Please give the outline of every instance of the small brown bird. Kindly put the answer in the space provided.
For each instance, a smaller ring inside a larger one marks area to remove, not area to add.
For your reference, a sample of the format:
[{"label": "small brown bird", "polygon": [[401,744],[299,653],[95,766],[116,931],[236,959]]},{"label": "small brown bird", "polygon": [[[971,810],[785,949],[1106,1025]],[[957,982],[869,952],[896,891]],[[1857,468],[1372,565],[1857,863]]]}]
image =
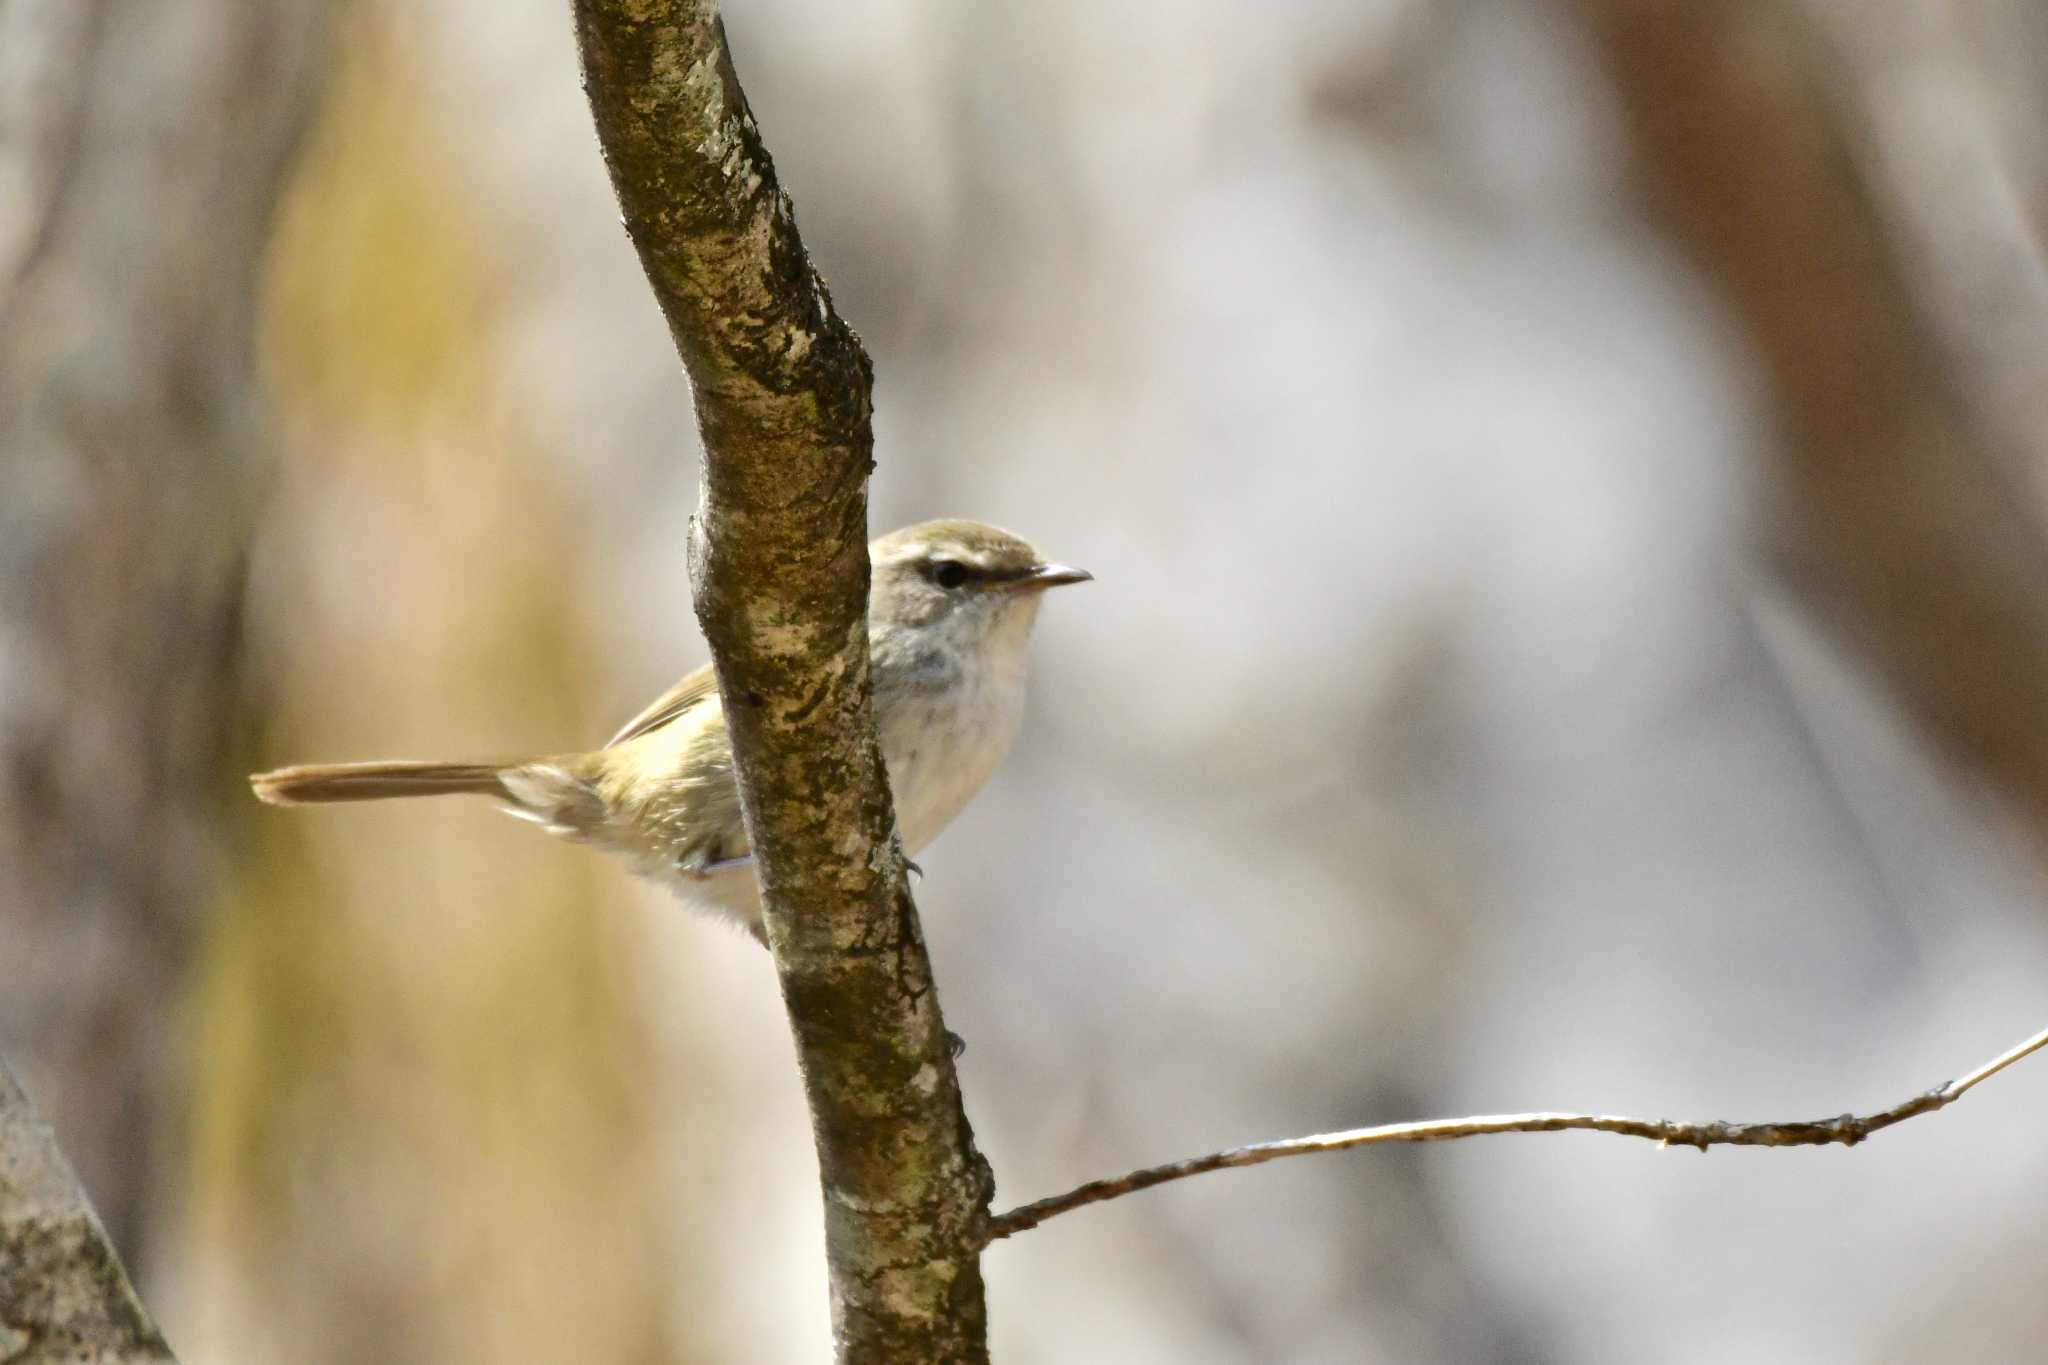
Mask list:
[{"label": "small brown bird", "polygon": [[[912,526],[873,541],[869,631],[875,725],[894,796],[900,841],[913,856],[945,827],[981,787],[1013,743],[1021,721],[1027,644],[1044,589],[1089,580],[1088,572],[1045,561],[1029,543],[999,528],[966,520],[939,520]],[[637,870],[670,886],[690,905],[737,921],[760,938],[761,912],[717,682],[708,664],[685,677],[595,752],[489,762],[390,761],[296,766],[252,776],[255,793],[267,803],[289,805],[455,794],[485,794],[552,834],[625,853]]]}]

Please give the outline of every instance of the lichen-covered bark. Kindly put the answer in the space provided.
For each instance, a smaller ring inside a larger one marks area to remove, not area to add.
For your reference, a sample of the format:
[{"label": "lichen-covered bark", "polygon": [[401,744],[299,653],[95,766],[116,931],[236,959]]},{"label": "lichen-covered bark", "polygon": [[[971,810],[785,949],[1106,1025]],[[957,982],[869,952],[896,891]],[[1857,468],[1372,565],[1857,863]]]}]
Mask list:
[{"label": "lichen-covered bark", "polygon": [[0,1061],[0,1362],[76,1362],[80,1365],[140,1365],[174,1361],[172,1354],[135,1294],[120,1261],[46,1125],[35,1114],[10,1070]]},{"label": "lichen-covered bark", "polygon": [[836,1334],[841,1360],[891,1362],[985,1359],[985,1314],[978,1256],[991,1182],[970,1138],[904,867],[871,720],[866,632],[866,478],[872,466],[870,362],[811,265],[736,77],[715,3],[676,0],[576,0],[586,88],[625,219],[693,383],[705,465],[692,559],[698,613],[716,661],[765,899],[768,932],[804,1073],[823,1179]]}]

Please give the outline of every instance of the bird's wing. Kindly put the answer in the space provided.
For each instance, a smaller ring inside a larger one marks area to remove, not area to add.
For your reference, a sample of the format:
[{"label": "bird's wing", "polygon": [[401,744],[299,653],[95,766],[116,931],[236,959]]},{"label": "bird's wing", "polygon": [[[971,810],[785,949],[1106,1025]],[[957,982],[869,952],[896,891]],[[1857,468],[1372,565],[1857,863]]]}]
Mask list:
[{"label": "bird's wing", "polygon": [[608,749],[651,732],[669,723],[707,699],[718,696],[718,685],[711,665],[707,664],[687,675],[631,720],[606,743]]}]

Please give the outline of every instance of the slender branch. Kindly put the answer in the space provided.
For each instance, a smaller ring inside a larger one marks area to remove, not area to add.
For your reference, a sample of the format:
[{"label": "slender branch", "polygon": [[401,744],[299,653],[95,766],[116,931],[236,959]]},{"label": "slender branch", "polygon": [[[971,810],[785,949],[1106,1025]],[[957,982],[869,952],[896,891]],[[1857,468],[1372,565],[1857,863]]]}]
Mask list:
[{"label": "slender branch", "polygon": [[985,1361],[985,1304],[978,1261],[992,1182],[967,1125],[902,856],[871,716],[866,627],[866,478],[871,469],[871,365],[810,263],[734,69],[715,0],[575,0],[586,90],[628,229],[691,378],[703,449],[702,496],[691,550],[698,616],[713,652],[766,913],[766,929],[798,1047],[821,1165],[835,1330],[842,1361]]},{"label": "slender branch", "polygon": [[1176,1180],[1215,1171],[1253,1166],[1284,1158],[1384,1144],[1452,1140],[1491,1134],[1572,1131],[1594,1131],[1648,1139],[1662,1146],[1686,1146],[1703,1150],[1716,1145],[1779,1147],[1857,1144],[1872,1134],[1916,1116],[1946,1108],[1978,1084],[2048,1045],[2046,1028],[1961,1077],[1870,1115],[1845,1114],[1831,1119],[1760,1123],[1682,1122],[1572,1113],[1539,1112],[1398,1123],[1249,1145],[1090,1182],[1070,1191],[1007,1211],[991,1220],[988,1237],[992,1241],[1029,1230],[1057,1215]]},{"label": "slender branch", "polygon": [[39,1119],[5,1062],[0,1060],[0,1361],[88,1360],[106,1365],[175,1365],[173,1355],[135,1293],[122,1264],[46,1124]]}]

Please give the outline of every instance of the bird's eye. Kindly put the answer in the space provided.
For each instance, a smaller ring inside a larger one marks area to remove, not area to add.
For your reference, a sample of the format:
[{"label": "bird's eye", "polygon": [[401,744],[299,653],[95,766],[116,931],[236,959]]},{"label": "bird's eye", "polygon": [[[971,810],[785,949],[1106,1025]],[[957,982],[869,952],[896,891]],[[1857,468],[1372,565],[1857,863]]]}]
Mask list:
[{"label": "bird's eye", "polygon": [[954,589],[963,585],[968,579],[970,575],[966,566],[955,560],[937,560],[930,565],[930,575],[934,583],[943,589]]}]

